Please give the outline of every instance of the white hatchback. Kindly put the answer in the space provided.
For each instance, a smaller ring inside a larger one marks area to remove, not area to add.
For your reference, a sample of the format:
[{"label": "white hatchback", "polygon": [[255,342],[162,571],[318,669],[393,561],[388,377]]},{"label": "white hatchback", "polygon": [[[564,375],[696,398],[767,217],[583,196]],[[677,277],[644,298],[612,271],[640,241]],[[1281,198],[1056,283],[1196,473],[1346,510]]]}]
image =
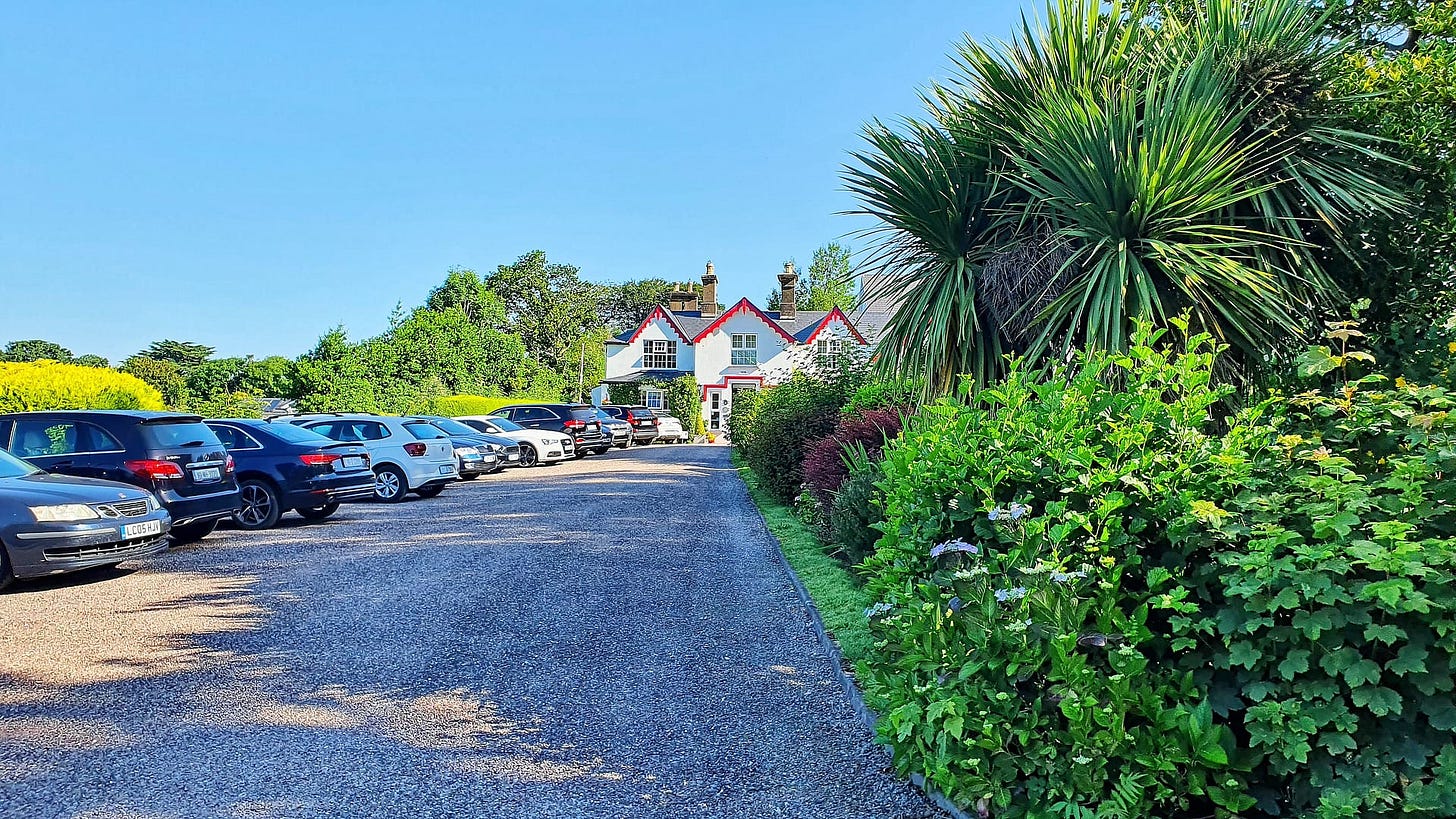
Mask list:
[{"label": "white hatchback", "polygon": [[369,452],[375,476],[375,498],[385,502],[399,502],[410,492],[426,498],[436,496],[451,482],[458,479],[457,456],[450,437],[424,419],[360,414],[321,413],[289,417],[289,422],[321,434],[333,440],[362,444]]},{"label": "white hatchback", "polygon": [[520,449],[519,465],[523,467],[560,462],[575,455],[572,436],[549,430],[529,429],[504,418],[489,415],[457,416],[457,421],[487,434],[502,436],[517,442]]}]

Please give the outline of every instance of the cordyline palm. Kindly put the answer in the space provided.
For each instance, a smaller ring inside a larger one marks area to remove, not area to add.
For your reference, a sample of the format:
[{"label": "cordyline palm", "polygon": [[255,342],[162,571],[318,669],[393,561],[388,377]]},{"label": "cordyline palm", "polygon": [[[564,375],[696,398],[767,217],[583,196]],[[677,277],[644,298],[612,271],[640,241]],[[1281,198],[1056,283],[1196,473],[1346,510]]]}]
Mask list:
[{"label": "cordyline palm", "polygon": [[[1323,73],[1347,46],[1322,38],[1322,22],[1302,0],[1207,0],[1180,18],[1160,18],[1141,1],[1104,7],[1093,0],[1058,0],[1041,25],[1027,22],[1007,45],[962,44],[957,55],[957,78],[925,96],[934,124],[918,124],[903,138],[877,125],[867,132],[874,152],[854,155],[861,166],[846,171],[846,180],[865,205],[860,211],[880,218],[866,267],[890,269],[868,295],[900,298],[879,360],[900,374],[928,376],[940,390],[954,385],[947,373],[970,373],[980,384],[997,373],[1004,350],[1059,355],[1071,347],[1125,348],[1134,320],[1191,312],[1195,324],[1241,349],[1246,361],[1258,362],[1277,341],[1299,333],[1334,290],[1316,261],[1316,245],[1338,245],[1340,228],[1355,215],[1395,207],[1399,198],[1375,177],[1383,160],[1364,137],[1337,129],[1321,114],[1331,106]],[[944,180],[944,168],[966,169],[978,181]],[[929,336],[957,327],[974,329],[938,340]],[[992,307],[1009,301],[1020,305],[1014,312]],[[954,225],[959,232],[924,230]]]}]

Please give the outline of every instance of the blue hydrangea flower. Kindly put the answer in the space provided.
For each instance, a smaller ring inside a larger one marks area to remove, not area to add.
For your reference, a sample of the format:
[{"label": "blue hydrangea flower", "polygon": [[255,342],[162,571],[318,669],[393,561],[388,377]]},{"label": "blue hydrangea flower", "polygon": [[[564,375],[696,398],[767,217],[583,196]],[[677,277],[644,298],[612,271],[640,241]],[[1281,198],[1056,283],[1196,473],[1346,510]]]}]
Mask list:
[{"label": "blue hydrangea flower", "polygon": [[1086,572],[1080,571],[1074,572],[1052,572],[1049,576],[1052,581],[1061,584],[1069,583],[1072,579],[1079,579],[1087,577]]},{"label": "blue hydrangea flower", "polygon": [[877,616],[885,614],[891,611],[893,607],[889,604],[884,602],[879,602],[872,606],[865,609],[864,613],[866,617],[872,619]]},{"label": "blue hydrangea flower", "polygon": [[963,605],[961,598],[957,596],[952,597],[947,606],[949,611],[953,613],[958,612],[962,609]]},{"label": "blue hydrangea flower", "polygon": [[964,553],[974,555],[979,554],[979,548],[960,539],[957,539],[939,544],[931,548],[929,554],[932,558],[936,558],[948,553]]},{"label": "blue hydrangea flower", "polygon": [[1022,517],[1029,511],[1027,506],[1017,503],[1013,503],[1010,508],[1009,515],[1013,521],[1018,520]]},{"label": "blue hydrangea flower", "polygon": [[1005,602],[1017,600],[1023,598],[1026,594],[1028,590],[1024,587],[1018,587],[1011,589],[999,589],[993,592],[998,602]]},{"label": "blue hydrangea flower", "polygon": [[999,507],[991,509],[987,516],[989,521],[998,521],[1003,511]]}]

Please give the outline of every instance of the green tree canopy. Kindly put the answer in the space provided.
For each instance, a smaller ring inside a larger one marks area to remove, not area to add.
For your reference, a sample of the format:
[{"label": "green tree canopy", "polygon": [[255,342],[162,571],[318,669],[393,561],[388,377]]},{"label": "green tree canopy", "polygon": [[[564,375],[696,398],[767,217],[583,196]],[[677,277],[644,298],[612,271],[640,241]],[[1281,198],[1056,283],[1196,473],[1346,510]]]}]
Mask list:
[{"label": "green tree canopy", "polygon": [[192,342],[169,340],[156,341],[136,355],[158,361],[166,361],[175,364],[181,369],[185,371],[211,358],[215,352],[215,348]]},{"label": "green tree canopy", "polygon": [[43,360],[50,360],[69,364],[73,359],[72,351],[59,344],[41,339],[15,340],[7,344],[0,354],[0,361],[18,362],[22,363]]},{"label": "green tree canopy", "polygon": [[666,304],[668,294],[675,286],[662,278],[645,278],[603,286],[601,290],[599,316],[606,328],[616,334],[635,328],[654,307]]},{"label": "green tree canopy", "polygon": [[485,280],[486,285],[504,301],[507,320],[520,337],[530,358],[559,373],[575,372],[578,361],[576,346],[581,337],[600,328],[603,322],[599,314],[601,286],[582,280],[578,267],[566,264],[550,263],[543,251],[536,250],[524,255],[511,265],[502,265]]},{"label": "green tree canopy", "polygon": [[93,354],[87,354],[76,357],[71,363],[88,367],[106,369],[110,368],[110,361],[104,357]]},{"label": "green tree canopy", "polygon": [[142,355],[137,355],[126,360],[119,369],[142,380],[158,391],[169,408],[176,409],[184,409],[187,405],[190,397],[187,388],[187,379],[181,368],[173,361],[155,359]]}]

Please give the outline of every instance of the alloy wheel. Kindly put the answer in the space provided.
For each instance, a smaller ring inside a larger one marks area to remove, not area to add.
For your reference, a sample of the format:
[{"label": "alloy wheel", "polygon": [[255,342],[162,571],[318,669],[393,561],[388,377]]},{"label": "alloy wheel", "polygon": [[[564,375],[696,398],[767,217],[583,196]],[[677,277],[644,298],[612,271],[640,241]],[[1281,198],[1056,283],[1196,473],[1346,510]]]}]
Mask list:
[{"label": "alloy wheel", "polygon": [[237,518],[244,526],[255,527],[263,525],[272,514],[274,507],[273,497],[262,487],[254,484],[244,485],[241,491],[242,507],[237,514]]},{"label": "alloy wheel", "polygon": [[387,500],[393,499],[402,493],[399,476],[392,471],[383,470],[376,474],[375,485],[375,492],[379,498]]},{"label": "alloy wheel", "polygon": [[520,465],[523,467],[531,467],[537,464],[538,458],[535,448],[528,444],[522,447],[520,451]]}]

